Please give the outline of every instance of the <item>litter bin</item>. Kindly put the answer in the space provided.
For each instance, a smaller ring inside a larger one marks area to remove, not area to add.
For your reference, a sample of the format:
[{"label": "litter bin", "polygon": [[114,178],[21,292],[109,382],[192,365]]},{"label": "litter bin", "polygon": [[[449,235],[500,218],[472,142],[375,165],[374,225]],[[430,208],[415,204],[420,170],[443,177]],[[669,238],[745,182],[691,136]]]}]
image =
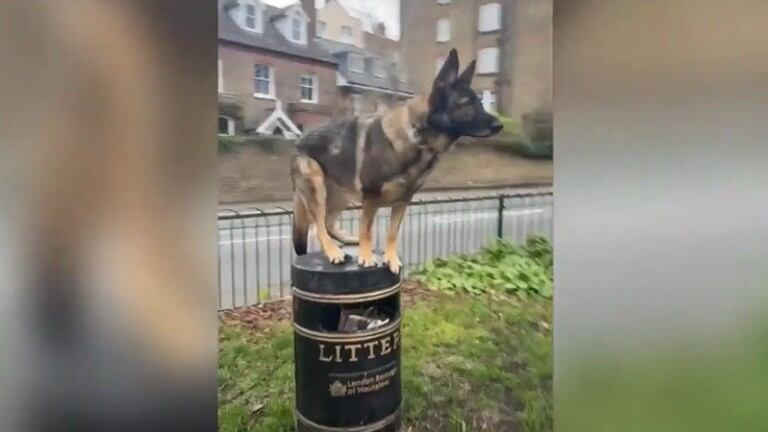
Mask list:
[{"label": "litter bin", "polygon": [[402,413],[400,337],[400,276],[392,273],[383,265],[372,268],[360,268],[354,259],[348,256],[344,265],[333,265],[319,252],[296,257],[292,266],[296,401],[295,412],[296,428],[298,432],[311,431],[395,432],[400,430]]}]

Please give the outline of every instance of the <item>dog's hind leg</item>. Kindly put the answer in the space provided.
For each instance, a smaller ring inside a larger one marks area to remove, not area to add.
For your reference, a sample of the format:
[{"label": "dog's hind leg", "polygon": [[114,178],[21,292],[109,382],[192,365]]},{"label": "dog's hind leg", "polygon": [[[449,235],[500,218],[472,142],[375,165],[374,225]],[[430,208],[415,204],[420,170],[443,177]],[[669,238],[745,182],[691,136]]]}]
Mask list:
[{"label": "dog's hind leg", "polygon": [[299,192],[295,190],[294,195],[294,209],[293,214],[292,235],[294,248],[296,255],[305,255],[307,252],[307,244],[310,221],[307,208]]},{"label": "dog's hind leg", "polygon": [[303,175],[301,179],[301,184],[296,186],[303,188],[306,201],[306,206],[311,219],[314,222],[318,239],[323,251],[331,263],[337,264],[343,262],[345,258],[343,251],[335,244],[329,235],[327,228],[327,222],[326,201],[327,193],[325,185],[323,171],[317,162],[307,157],[303,157],[299,162],[299,167]]}]

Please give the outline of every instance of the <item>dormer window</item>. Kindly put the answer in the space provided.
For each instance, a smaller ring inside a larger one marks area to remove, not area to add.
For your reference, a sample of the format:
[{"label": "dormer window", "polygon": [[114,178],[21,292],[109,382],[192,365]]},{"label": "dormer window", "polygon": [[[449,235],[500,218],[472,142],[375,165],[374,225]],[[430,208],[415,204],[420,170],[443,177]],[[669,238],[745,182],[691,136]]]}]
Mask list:
[{"label": "dormer window", "polygon": [[352,43],[353,41],[352,30],[351,26],[345,25],[341,27],[341,41],[347,43]]},{"label": "dormer window", "polygon": [[240,24],[245,30],[258,33],[261,33],[263,28],[263,7],[260,2],[253,0],[247,0],[241,3],[241,7],[239,10],[239,20]]},{"label": "dormer window", "polygon": [[291,36],[294,41],[301,42],[303,38],[302,39],[303,20],[299,17],[295,16],[291,18]]},{"label": "dormer window", "polygon": [[348,56],[348,67],[351,72],[364,73],[364,60],[362,56],[351,52]]},{"label": "dormer window", "polygon": [[288,9],[285,14],[281,16],[277,22],[277,26],[281,33],[289,40],[294,43],[303,44],[307,44],[307,26],[309,19],[299,5],[297,4]]},{"label": "dormer window", "polygon": [[251,4],[246,4],[246,27],[255,31],[256,27],[256,7]]}]

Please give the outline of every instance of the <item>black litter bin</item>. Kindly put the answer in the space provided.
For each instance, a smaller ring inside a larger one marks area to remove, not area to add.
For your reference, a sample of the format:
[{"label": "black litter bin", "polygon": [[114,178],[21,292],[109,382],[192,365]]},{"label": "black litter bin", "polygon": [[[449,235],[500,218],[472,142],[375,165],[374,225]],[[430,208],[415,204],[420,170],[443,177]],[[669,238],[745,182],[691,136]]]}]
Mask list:
[{"label": "black litter bin", "polygon": [[400,337],[400,276],[392,273],[384,266],[360,268],[352,257],[348,257],[344,265],[331,265],[320,252],[297,257],[292,266],[296,396],[295,418],[297,431],[319,431],[394,432],[400,430],[402,413]]}]

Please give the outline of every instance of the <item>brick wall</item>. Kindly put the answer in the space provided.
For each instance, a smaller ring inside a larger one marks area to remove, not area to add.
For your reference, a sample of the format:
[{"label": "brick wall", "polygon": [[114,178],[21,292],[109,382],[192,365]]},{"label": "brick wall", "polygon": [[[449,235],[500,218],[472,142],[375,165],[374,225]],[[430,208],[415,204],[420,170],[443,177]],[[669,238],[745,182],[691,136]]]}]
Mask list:
[{"label": "brick wall", "polygon": [[[481,48],[496,46],[500,48],[499,74],[476,75],[472,86],[479,92],[485,89],[496,91],[498,106],[503,113],[517,117],[521,114],[535,109],[552,106],[552,0],[455,0],[447,5],[439,5],[436,0],[401,0],[401,42],[410,82],[417,92],[428,92],[436,72],[435,62],[438,57],[446,57],[451,48],[457,48],[462,68],[477,55]],[[481,34],[477,29],[479,8],[484,4],[497,2],[502,4],[502,31]],[[439,18],[449,18],[451,22],[451,39],[447,42],[436,42],[436,23]]]},{"label": "brick wall", "polygon": [[318,105],[315,112],[303,116],[303,121],[314,124],[330,117],[330,108],[335,104],[336,94],[336,69],[335,65],[231,44],[220,42],[218,49],[219,58],[222,62],[223,92],[227,97],[232,96],[242,108],[242,119],[238,125],[238,131],[243,130],[254,129],[271,113],[275,106],[275,100],[262,98],[254,96],[253,74],[255,64],[267,64],[273,68],[275,84],[275,96],[283,102],[283,111],[290,115],[288,108],[291,103],[300,103],[300,77],[304,74],[312,74],[318,77]]},{"label": "brick wall", "polygon": [[510,113],[513,117],[538,109],[552,109],[552,56],[553,50],[552,27],[552,0],[517,0],[515,9],[507,12],[505,19],[513,20],[514,35],[512,39],[512,50],[515,55],[507,57],[504,67],[510,70],[513,79],[510,91],[502,100],[511,102]]}]

